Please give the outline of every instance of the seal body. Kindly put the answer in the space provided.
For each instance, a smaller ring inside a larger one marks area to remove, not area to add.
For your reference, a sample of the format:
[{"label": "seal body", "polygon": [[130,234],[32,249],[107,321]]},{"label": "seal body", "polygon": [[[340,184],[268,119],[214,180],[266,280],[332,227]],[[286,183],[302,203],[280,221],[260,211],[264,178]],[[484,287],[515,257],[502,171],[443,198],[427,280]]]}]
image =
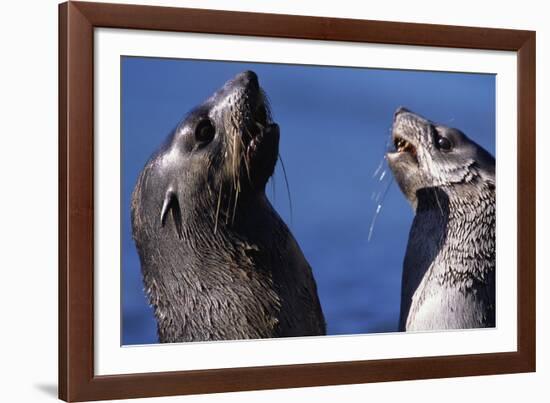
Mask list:
[{"label": "seal body", "polygon": [[409,331],[495,327],[495,162],[491,155],[461,132],[432,122],[401,107],[395,114],[392,135],[396,150],[387,154],[389,165],[402,191],[412,205],[416,213],[411,227],[403,268],[401,300],[400,329]]},{"label": "seal body", "polygon": [[132,198],[132,217],[133,235],[140,257],[144,286],[156,316],[159,340],[163,342],[203,341],[317,335],[325,334],[325,323],[311,269],[294,238],[265,196],[265,186],[274,169],[278,156],[279,128],[271,119],[268,105],[255,73],[248,71],[238,75],[187,115],[160,149],[146,164],[136,184]]}]

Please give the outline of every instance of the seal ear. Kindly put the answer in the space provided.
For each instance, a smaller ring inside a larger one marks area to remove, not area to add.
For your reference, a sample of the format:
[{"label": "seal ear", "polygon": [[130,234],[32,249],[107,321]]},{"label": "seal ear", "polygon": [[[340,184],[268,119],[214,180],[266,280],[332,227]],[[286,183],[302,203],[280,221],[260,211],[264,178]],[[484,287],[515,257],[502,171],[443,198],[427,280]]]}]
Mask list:
[{"label": "seal ear", "polygon": [[183,239],[182,232],[182,219],[181,215],[180,206],[176,194],[172,188],[169,188],[166,192],[162,208],[160,217],[161,227],[164,227],[169,210],[172,212],[172,215],[177,234],[179,239]]}]

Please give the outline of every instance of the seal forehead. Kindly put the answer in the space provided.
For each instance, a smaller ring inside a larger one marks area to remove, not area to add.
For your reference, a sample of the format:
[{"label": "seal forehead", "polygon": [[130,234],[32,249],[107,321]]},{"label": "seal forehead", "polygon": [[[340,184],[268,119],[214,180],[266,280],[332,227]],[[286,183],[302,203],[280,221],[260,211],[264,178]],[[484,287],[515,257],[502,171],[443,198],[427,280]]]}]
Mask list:
[{"label": "seal forehead", "polygon": [[409,111],[404,109],[400,109],[395,113],[394,118],[393,127],[393,131],[404,135],[421,137],[421,135],[425,133],[432,123],[432,122],[424,118]]}]

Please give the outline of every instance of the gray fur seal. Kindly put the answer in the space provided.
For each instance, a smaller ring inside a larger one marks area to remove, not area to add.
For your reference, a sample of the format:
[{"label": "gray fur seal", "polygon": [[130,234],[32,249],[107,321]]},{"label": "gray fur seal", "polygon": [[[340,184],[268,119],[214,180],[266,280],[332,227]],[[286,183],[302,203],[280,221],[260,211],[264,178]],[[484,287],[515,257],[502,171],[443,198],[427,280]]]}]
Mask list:
[{"label": "gray fur seal", "polygon": [[145,291],[154,310],[160,342],[180,342],[322,335],[327,331],[311,269],[296,241],[265,195],[265,186],[275,167],[278,158],[279,128],[272,120],[268,103],[255,73],[247,71],[236,76],[183,119],[160,149],[146,164],[139,177],[132,196],[132,218],[133,236],[139,253]]},{"label": "gray fur seal", "polygon": [[403,108],[399,108],[394,115],[392,134],[395,151],[387,154],[388,163],[400,188],[415,210],[415,215],[410,232],[403,268],[401,300],[400,327],[401,331],[481,328],[495,326],[495,160],[488,152],[471,140],[463,132],[427,120]]}]

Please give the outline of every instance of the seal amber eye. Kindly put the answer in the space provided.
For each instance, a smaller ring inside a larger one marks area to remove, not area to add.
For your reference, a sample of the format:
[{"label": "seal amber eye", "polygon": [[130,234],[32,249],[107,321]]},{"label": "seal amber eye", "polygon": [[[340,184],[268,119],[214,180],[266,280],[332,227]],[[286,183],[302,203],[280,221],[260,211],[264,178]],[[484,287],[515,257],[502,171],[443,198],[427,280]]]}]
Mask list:
[{"label": "seal amber eye", "polygon": [[206,144],[212,141],[215,135],[215,129],[210,119],[202,119],[197,125],[195,131],[195,137],[197,141],[201,143]]},{"label": "seal amber eye", "polygon": [[440,150],[447,152],[451,150],[452,148],[452,144],[450,140],[444,137],[440,136],[437,139],[437,145]]}]

